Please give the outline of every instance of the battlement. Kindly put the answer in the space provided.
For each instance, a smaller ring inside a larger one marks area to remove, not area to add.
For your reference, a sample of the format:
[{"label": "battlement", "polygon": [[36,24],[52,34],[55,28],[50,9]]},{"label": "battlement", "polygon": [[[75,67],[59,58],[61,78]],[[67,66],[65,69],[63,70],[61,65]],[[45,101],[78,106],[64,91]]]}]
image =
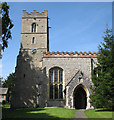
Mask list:
[{"label": "battlement", "polygon": [[93,57],[91,58],[96,58],[98,54],[98,51],[97,53],[95,52],[91,53],[93,52],[87,52],[89,53],[85,52],[76,52],[78,51],[72,52],[73,51],[69,52],[66,51],[66,52],[61,51],[63,52],[56,51],[58,52],[43,52],[43,56],[44,58],[47,57],[47,58],[50,57],[73,57],[82,58],[86,58],[91,57],[89,58]]},{"label": "battlement", "polygon": [[33,18],[42,17],[47,17],[47,10],[43,10],[45,11],[40,13],[35,10],[32,11],[34,12],[29,13],[25,11],[27,10],[23,10],[23,14],[22,18],[29,18],[33,17],[31,18],[35,17]]}]

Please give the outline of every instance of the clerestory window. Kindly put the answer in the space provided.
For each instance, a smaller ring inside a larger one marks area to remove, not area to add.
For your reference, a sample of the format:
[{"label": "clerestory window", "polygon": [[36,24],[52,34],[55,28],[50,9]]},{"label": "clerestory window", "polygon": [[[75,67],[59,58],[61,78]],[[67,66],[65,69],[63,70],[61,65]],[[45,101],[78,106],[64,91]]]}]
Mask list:
[{"label": "clerestory window", "polygon": [[36,32],[36,23],[33,23],[32,26],[32,32]]},{"label": "clerestory window", "polygon": [[62,69],[57,67],[58,68],[53,68],[49,70],[49,95],[50,99],[63,99],[63,70]]}]

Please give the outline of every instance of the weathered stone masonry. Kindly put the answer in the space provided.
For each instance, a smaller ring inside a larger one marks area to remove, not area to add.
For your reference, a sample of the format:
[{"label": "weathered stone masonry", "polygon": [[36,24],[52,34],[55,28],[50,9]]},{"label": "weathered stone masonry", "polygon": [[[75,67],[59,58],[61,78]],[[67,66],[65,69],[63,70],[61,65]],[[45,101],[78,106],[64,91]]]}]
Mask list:
[{"label": "weathered stone masonry", "polygon": [[[22,25],[21,42],[21,46],[19,54],[17,58],[17,65],[15,70],[16,74],[15,79],[15,86],[13,91],[12,106],[13,107],[47,107],[57,107],[61,106],[69,108],[87,108],[85,109],[91,108],[91,106],[89,102],[89,97],[91,93],[90,86],[92,82],[91,78],[92,70],[95,66],[97,61],[96,57],[98,53],[84,52],[85,53],[74,51],[76,52],[49,52],[49,41],[48,36],[49,38],[48,29],[48,18],[46,9],[43,13],[39,13],[34,10],[33,12],[29,13],[23,10]],[[54,75],[55,76],[51,76],[53,80],[53,89],[52,89],[54,97],[52,100],[50,97],[51,86],[50,79],[51,81],[50,74],[50,70],[54,70],[52,75]],[[60,88],[60,83],[63,87],[62,88],[62,95],[59,90]],[[58,95],[57,98],[55,96],[60,94],[64,97],[60,99]],[[62,83],[59,82],[62,75]],[[54,90],[56,89],[56,84],[58,87],[58,91]],[[62,70],[62,74],[59,74],[60,70]],[[59,72],[55,73],[56,70],[59,70]],[[55,81],[57,78],[58,82]],[[57,74],[58,76],[55,75]]]},{"label": "weathered stone masonry", "polygon": [[[74,108],[73,97],[73,93],[76,87],[81,84],[84,88],[87,94],[87,108],[90,108],[89,97],[89,96],[91,92],[89,87],[92,83],[91,78],[91,74],[92,70],[91,68],[93,63],[91,63],[91,59],[92,60],[96,61],[96,54],[95,52],[91,53],[90,51],[89,53],[83,52],[85,53],[79,52],[81,53],[73,52],[70,53],[66,52],[51,52],[53,53],[47,52],[49,53],[44,53],[43,58],[43,67],[46,67],[47,75],[48,77],[49,73],[48,74],[49,70],[50,69],[57,66],[58,67],[62,68],[64,72],[64,83],[63,92],[66,88],[66,95],[64,97],[64,105],[62,101],[58,101],[59,106],[61,103],[68,108]],[[83,74],[81,79],[79,82],[79,77],[82,71]],[[52,101],[49,101],[49,106],[52,102]],[[54,102],[53,100],[53,104],[54,105],[55,100]]]}]

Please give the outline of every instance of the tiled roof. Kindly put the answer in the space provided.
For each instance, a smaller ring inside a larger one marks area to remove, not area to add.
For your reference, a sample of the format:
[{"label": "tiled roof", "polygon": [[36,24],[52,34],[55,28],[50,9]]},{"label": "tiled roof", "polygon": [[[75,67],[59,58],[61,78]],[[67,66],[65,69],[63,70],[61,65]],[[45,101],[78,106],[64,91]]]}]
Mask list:
[{"label": "tiled roof", "polygon": [[86,57],[97,57],[98,51],[97,53],[95,52],[87,52],[89,53],[85,52],[76,52],[78,51],[72,52],[73,51],[69,52],[66,51],[66,52],[61,51],[63,52],[56,51],[58,52],[43,52],[43,56],[44,58],[47,57],[77,57],[81,58]]},{"label": "tiled roof", "polygon": [[0,94],[7,94],[8,88],[0,88]]}]

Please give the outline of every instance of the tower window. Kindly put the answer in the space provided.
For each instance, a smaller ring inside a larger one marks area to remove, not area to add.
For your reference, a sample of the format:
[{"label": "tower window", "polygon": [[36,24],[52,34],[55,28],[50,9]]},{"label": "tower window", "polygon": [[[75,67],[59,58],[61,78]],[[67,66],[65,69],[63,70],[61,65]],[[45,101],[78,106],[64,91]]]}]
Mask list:
[{"label": "tower window", "polygon": [[25,75],[24,73],[24,77],[25,79]]},{"label": "tower window", "polygon": [[49,90],[50,90],[49,92],[50,96],[49,94],[51,100],[52,99],[63,99],[63,70],[62,69],[57,67],[58,68],[54,68],[50,69],[49,74]]},{"label": "tower window", "polygon": [[32,32],[36,32],[36,23],[33,23],[32,26]]},{"label": "tower window", "polygon": [[33,37],[32,40],[32,44],[36,43],[35,42],[35,37]]}]

